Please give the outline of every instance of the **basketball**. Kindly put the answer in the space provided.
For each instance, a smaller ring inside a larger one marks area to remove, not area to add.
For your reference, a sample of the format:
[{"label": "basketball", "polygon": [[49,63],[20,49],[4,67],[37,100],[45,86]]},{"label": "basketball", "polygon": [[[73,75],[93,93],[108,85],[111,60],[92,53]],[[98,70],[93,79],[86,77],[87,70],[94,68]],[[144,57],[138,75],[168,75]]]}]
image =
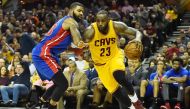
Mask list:
[{"label": "basketball", "polygon": [[141,42],[137,41],[135,41],[128,43],[125,47],[124,49],[125,55],[128,59],[139,59],[141,57],[143,50],[143,46]]}]

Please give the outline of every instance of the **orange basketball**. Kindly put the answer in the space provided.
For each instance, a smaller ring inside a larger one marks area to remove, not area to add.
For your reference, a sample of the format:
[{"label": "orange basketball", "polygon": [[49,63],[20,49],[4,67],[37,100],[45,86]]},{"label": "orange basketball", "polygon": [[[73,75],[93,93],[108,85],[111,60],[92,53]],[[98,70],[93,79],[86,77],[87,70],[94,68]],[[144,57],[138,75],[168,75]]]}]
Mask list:
[{"label": "orange basketball", "polygon": [[128,59],[139,59],[141,57],[143,50],[143,46],[141,42],[137,41],[135,41],[128,43],[125,47],[124,49],[125,55]]}]

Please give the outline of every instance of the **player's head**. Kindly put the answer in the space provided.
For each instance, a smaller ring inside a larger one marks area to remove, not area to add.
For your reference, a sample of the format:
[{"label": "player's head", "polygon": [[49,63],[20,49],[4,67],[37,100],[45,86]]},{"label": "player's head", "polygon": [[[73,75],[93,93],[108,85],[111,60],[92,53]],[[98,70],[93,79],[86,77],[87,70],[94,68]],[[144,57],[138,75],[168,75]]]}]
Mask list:
[{"label": "player's head", "polygon": [[109,15],[107,11],[103,10],[99,11],[96,15],[96,20],[98,28],[100,31],[104,31],[108,28],[108,24],[110,19],[109,20]]},{"label": "player's head", "polygon": [[71,4],[70,7],[70,12],[71,10],[73,14],[73,18],[77,21],[80,21],[83,17],[84,9],[84,5],[78,2],[75,2]]}]

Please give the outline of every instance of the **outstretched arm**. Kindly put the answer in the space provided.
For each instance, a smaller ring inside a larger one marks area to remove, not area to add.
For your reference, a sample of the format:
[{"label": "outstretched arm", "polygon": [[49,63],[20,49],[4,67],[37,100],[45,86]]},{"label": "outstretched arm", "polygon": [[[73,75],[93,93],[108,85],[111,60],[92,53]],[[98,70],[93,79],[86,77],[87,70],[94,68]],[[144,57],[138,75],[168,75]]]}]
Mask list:
[{"label": "outstretched arm", "polygon": [[125,23],[116,21],[114,21],[113,25],[114,23],[114,27],[116,32],[117,33],[121,35],[128,36],[129,39],[134,39],[138,41],[141,41],[142,37],[142,36],[141,32],[134,28],[130,27],[128,27]]},{"label": "outstretched arm", "polygon": [[65,30],[70,30],[72,39],[74,44],[75,45],[79,48],[83,48],[85,45],[81,38],[81,35],[79,31],[79,27],[77,23],[77,22],[72,19],[70,19],[66,20],[63,24],[64,25],[62,25]]}]

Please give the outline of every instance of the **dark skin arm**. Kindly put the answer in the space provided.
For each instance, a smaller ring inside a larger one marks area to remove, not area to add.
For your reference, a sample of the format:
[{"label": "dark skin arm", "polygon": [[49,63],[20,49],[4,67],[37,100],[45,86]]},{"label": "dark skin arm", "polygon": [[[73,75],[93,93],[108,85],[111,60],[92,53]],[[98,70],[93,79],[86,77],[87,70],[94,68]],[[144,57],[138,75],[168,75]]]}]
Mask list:
[{"label": "dark skin arm", "polygon": [[187,76],[182,76],[184,77],[170,77],[170,79],[175,81],[181,83],[185,82],[187,80]]},{"label": "dark skin arm", "polygon": [[91,41],[93,39],[95,31],[93,27],[91,25],[85,29],[84,34],[84,42],[87,43]]},{"label": "dark skin arm", "polygon": [[77,47],[82,48],[84,45],[83,41],[82,43],[81,35],[79,31],[79,27],[77,22],[72,18],[67,18],[69,19],[66,19],[62,25],[63,29],[66,30],[70,30],[71,34],[71,36],[73,40],[74,45],[79,46]]},{"label": "dark skin arm", "polygon": [[128,37],[130,39],[135,39],[136,41],[140,41],[141,43],[142,35],[137,29],[130,27],[128,27],[125,23],[117,21],[114,21],[113,24],[114,24],[114,28],[117,34],[123,35]]},{"label": "dark skin arm", "polygon": [[[118,22],[114,21],[114,28],[117,34],[119,33],[120,34],[126,36],[128,36],[129,39],[135,39],[137,41],[141,41],[142,35],[139,31],[133,28],[129,27],[123,23],[122,22]],[[93,27],[91,26],[89,26],[84,32],[84,42],[88,43],[89,42],[93,39],[94,35],[95,32]],[[135,36],[136,34],[136,38]]]},{"label": "dark skin arm", "polygon": [[177,81],[170,79],[172,78],[166,78],[168,77],[164,76],[161,81],[164,83],[175,83]]}]

